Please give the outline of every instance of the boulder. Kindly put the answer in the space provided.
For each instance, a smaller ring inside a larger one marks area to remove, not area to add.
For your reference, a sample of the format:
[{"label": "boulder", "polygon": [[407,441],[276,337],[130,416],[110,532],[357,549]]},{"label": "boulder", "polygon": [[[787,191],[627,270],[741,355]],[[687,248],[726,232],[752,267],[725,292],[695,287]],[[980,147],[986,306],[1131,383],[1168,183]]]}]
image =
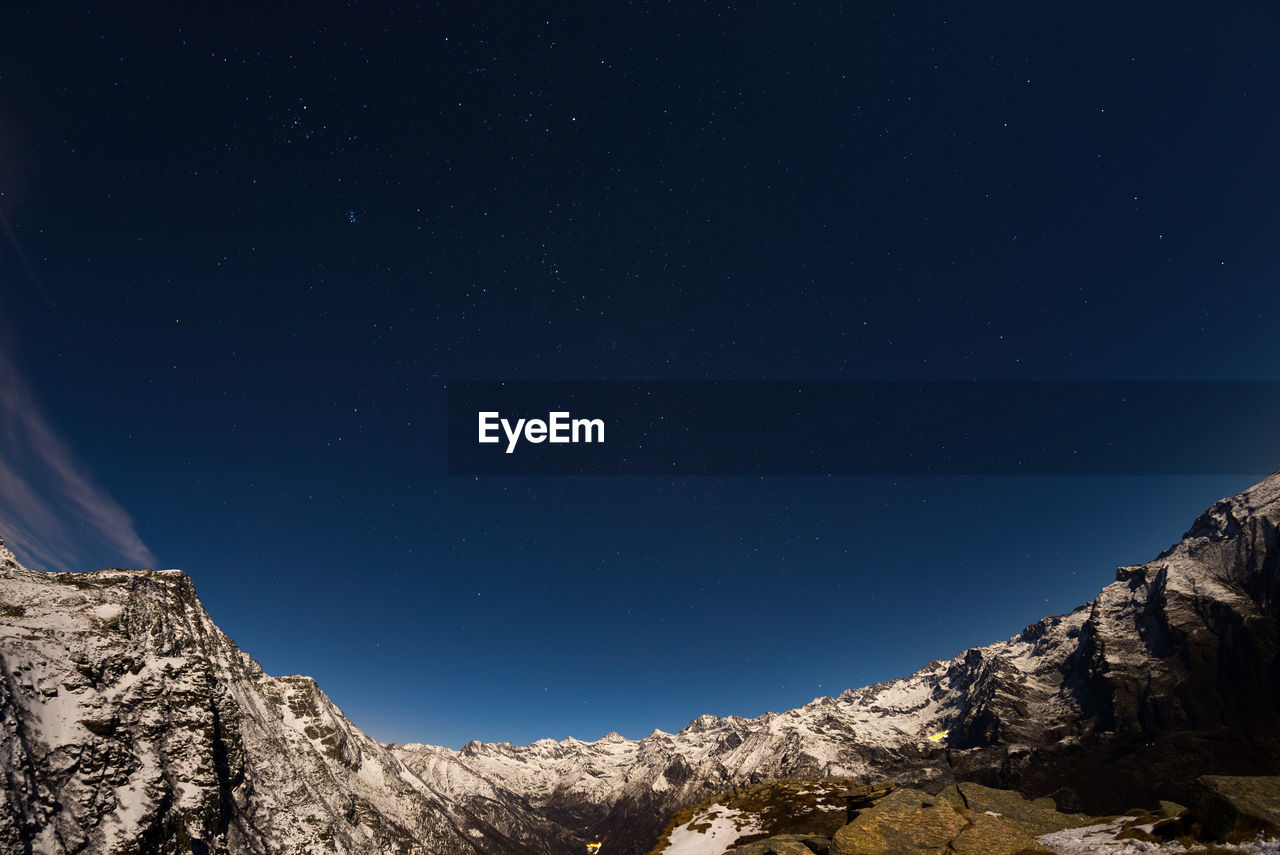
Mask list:
[{"label": "boulder", "polygon": [[785,834],[745,844],[729,849],[726,855],[826,855],[829,851],[830,839],[813,835]]},{"label": "boulder", "polygon": [[814,851],[796,839],[788,839],[795,836],[775,837],[742,845],[728,850],[727,855],[814,855]]},{"label": "boulder", "polygon": [[871,816],[881,812],[892,811],[915,810],[945,803],[940,797],[934,796],[920,790],[909,788],[896,788],[876,800],[872,806],[859,810],[858,817]]},{"label": "boulder", "polygon": [[1192,793],[1191,809],[1207,836],[1219,840],[1236,841],[1248,839],[1260,834],[1271,836],[1280,835],[1280,776],[1239,776],[1207,775],[1198,778]]},{"label": "boulder", "polygon": [[969,823],[951,806],[941,803],[923,807],[876,807],[863,812],[852,822],[840,829],[832,840],[831,855],[905,855],[909,853],[943,853],[948,851],[948,845]]},{"label": "boulder", "polygon": [[955,788],[964,801],[966,807],[974,814],[995,814],[1013,826],[1033,837],[1060,830],[1087,825],[1094,822],[1094,818],[1079,814],[1068,814],[1057,811],[1054,800],[1044,797],[1029,801],[1016,791],[995,789],[971,783],[959,783]]},{"label": "boulder", "polygon": [[984,813],[970,813],[968,817],[970,824],[951,843],[951,848],[960,855],[1019,855],[1023,853],[1051,853],[1051,851],[1040,845],[1036,838],[1011,823]]}]

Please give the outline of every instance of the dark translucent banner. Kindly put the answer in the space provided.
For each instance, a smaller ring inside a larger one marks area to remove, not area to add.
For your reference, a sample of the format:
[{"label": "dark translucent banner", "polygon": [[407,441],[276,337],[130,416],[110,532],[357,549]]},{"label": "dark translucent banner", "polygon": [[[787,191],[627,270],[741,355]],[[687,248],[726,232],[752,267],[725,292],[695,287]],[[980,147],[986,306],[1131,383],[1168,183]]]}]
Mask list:
[{"label": "dark translucent banner", "polygon": [[1059,475],[1256,474],[1280,470],[1280,382],[770,382],[452,381],[448,388],[448,469],[455,475],[557,474],[724,475]]}]

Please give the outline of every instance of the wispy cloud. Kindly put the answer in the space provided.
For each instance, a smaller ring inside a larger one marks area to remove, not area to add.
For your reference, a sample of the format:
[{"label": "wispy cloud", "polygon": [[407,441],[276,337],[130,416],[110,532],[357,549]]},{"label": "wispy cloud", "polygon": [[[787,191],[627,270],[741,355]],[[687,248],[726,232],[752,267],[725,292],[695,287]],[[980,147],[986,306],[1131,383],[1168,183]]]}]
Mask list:
[{"label": "wispy cloud", "polygon": [[137,533],[132,518],[91,475],[47,419],[10,354],[0,347],[0,534],[24,563],[55,569],[94,567],[120,558],[132,566],[154,567],[156,559]]}]

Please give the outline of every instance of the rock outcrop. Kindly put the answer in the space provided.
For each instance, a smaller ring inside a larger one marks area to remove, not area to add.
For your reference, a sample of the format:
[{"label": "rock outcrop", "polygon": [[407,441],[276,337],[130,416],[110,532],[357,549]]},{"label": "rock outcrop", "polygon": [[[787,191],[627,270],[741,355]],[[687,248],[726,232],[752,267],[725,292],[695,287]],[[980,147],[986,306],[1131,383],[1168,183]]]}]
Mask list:
[{"label": "rock outcrop", "polygon": [[[1275,777],[1217,777],[1202,779],[1197,786],[1205,801],[1195,812],[1166,801],[1158,814],[1139,809],[1122,816],[1095,817],[1058,811],[1050,798],[1029,800],[1014,792],[968,783],[947,786],[935,794],[885,783],[873,787],[831,778],[768,783],[722,794],[677,814],[649,855],[673,855],[692,852],[723,852],[727,855],[960,855],[1048,855],[1085,852],[1168,853],[1227,851],[1258,855],[1276,852],[1280,798]],[[1211,845],[1224,840],[1231,841],[1229,848]]]},{"label": "rock outcrop", "polygon": [[1191,808],[1206,835],[1217,840],[1232,841],[1247,840],[1259,835],[1270,837],[1280,836],[1280,777],[1270,776],[1251,777],[1211,775],[1200,778],[1192,791]]},{"label": "rock outcrop", "polygon": [[215,626],[199,602],[190,579],[178,571],[105,570],[89,573],[38,573],[23,569],[0,543],[0,851],[43,853],[368,853],[480,853],[577,852],[578,844],[516,797],[492,789],[457,800],[430,788],[385,747],[350,724],[309,677],[270,677]]},{"label": "rock outcrop", "polygon": [[[1049,799],[1028,802],[1015,793],[966,784],[964,793],[953,786],[933,795],[912,788],[894,788],[892,784],[860,785],[846,780],[826,778],[757,785],[715,797],[681,813],[668,826],[650,855],[699,850],[698,842],[725,844],[725,852],[740,855],[889,855],[912,852],[955,853],[979,855],[1032,855],[1053,852],[1036,838],[1041,835],[1096,823],[1096,818],[1057,812]],[[1008,814],[993,810],[993,805],[1007,809]]]}]

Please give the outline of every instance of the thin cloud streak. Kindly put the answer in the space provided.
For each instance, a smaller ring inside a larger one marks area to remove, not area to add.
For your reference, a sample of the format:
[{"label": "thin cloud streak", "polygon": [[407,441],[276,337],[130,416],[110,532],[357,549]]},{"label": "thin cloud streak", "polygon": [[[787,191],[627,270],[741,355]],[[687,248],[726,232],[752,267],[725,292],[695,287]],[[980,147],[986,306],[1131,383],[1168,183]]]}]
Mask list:
[{"label": "thin cloud streak", "polygon": [[[132,566],[155,567],[155,557],[137,533],[132,518],[92,477],[47,420],[9,354],[0,347],[0,532],[9,547],[23,560],[50,569],[74,568],[86,562],[98,567],[104,558],[122,558]],[[105,549],[109,554],[84,554],[92,546]]]}]

